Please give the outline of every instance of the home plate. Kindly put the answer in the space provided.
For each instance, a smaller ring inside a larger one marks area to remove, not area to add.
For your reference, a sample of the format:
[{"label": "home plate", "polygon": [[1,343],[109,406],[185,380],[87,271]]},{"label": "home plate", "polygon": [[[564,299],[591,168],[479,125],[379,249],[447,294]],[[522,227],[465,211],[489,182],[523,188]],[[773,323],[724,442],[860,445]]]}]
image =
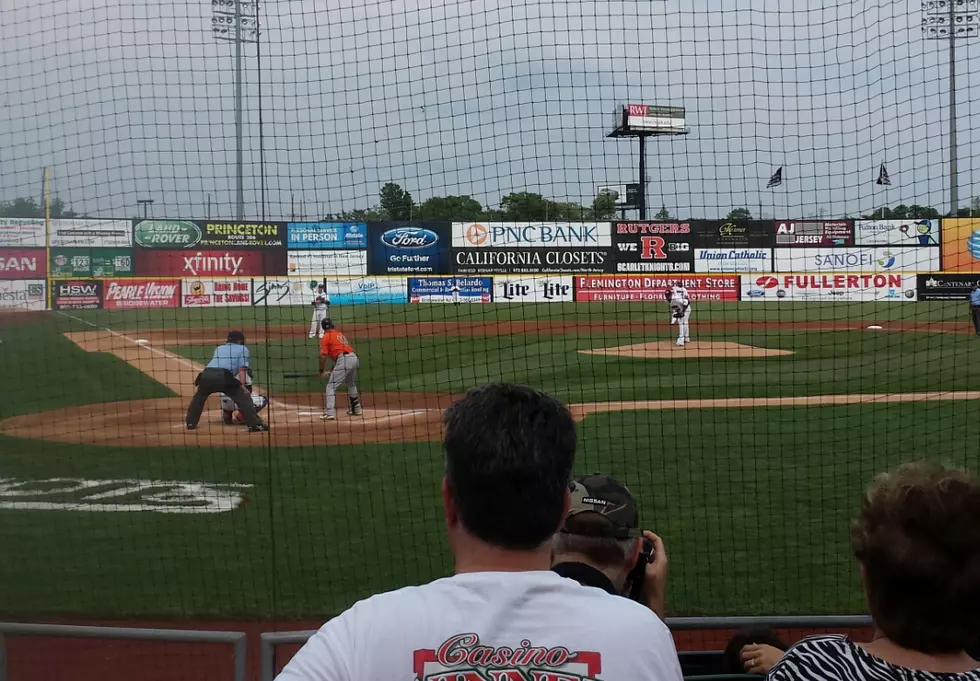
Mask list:
[{"label": "home plate", "polygon": [[295,414],[302,416],[306,416],[321,415],[323,412],[319,410],[315,411],[296,411]]}]

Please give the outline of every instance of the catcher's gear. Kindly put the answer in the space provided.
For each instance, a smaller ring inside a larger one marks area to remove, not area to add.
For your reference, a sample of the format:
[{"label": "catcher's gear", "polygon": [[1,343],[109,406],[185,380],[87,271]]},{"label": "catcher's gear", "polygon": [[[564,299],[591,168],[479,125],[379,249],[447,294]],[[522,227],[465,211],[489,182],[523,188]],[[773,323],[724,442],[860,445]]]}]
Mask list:
[{"label": "catcher's gear", "polygon": [[334,323],[328,318],[326,318],[321,321],[321,326],[324,331],[330,330],[335,328]]}]

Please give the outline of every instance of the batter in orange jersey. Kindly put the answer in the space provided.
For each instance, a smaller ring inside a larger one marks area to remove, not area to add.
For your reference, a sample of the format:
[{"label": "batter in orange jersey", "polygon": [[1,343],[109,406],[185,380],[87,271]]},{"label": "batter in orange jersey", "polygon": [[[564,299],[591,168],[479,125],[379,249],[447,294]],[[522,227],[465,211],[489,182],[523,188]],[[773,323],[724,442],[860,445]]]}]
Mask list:
[{"label": "batter in orange jersey", "polygon": [[[324,410],[321,420],[334,420],[336,416],[335,406],[337,389],[342,385],[346,384],[349,402],[348,415],[357,416],[363,415],[356,384],[356,378],[359,367],[359,359],[344,335],[337,329],[329,318],[322,320],[321,324],[324,334],[320,340],[319,367],[320,374],[328,379],[326,389]],[[333,361],[333,369],[325,373],[327,357]]]}]

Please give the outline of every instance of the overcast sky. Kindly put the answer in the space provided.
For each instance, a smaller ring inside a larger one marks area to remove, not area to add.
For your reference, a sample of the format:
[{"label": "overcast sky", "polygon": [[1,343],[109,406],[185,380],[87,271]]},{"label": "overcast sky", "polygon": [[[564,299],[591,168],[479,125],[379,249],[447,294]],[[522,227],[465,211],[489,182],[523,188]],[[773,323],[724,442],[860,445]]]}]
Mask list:
[{"label": "overcast sky", "polygon": [[[597,184],[633,181],[637,174],[636,141],[606,139],[615,105],[628,102],[686,106],[691,135],[652,141],[648,146],[649,205],[686,216],[721,217],[734,205],[788,217],[866,212],[883,202],[947,206],[948,43],[921,38],[919,0],[637,0],[417,0],[271,0],[260,7],[264,29],[259,60],[256,45],[245,45],[245,178],[247,218],[260,218],[260,100],[264,135],[267,218],[289,218],[292,198],[307,217],[376,205],[379,184],[396,181],[421,201],[434,195],[467,194],[495,206],[503,194],[527,189],[561,200],[591,202]],[[211,39],[211,0],[5,0],[0,27],[0,199],[41,194],[42,167],[52,167],[55,192],[77,210],[105,216],[132,216],[139,198],[152,198],[156,217],[205,217],[210,194],[212,217],[235,217],[234,45]],[[966,65],[980,53],[980,41],[958,44],[960,203],[976,192],[979,112],[974,104],[980,80]],[[885,161],[894,184],[886,193],[874,185],[878,164]],[[786,168],[783,188],[764,190],[765,181],[780,164]]]}]

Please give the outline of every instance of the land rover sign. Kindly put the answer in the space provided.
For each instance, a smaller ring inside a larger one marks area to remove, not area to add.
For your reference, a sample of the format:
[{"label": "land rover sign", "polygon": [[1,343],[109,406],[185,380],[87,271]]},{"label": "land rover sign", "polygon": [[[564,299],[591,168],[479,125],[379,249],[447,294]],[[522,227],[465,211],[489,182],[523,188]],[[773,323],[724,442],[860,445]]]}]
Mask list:
[{"label": "land rover sign", "polygon": [[202,231],[198,225],[190,221],[164,220],[144,220],[136,224],[134,237],[135,243],[143,248],[172,249],[190,248],[198,244],[202,237]]}]

